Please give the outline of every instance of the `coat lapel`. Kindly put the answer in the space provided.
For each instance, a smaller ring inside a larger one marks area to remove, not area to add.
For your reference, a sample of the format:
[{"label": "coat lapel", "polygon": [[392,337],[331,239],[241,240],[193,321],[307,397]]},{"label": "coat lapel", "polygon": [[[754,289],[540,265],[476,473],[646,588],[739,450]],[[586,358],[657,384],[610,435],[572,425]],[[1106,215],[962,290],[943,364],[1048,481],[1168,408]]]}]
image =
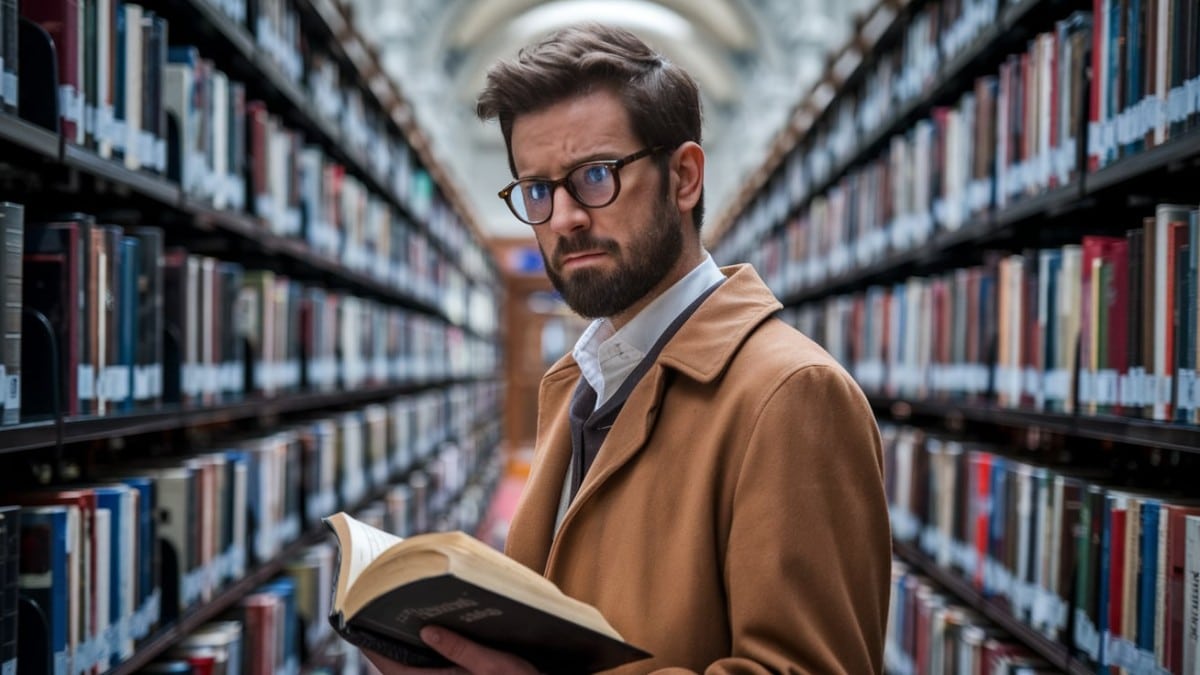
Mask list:
[{"label": "coat lapel", "polygon": [[644,447],[654,427],[665,394],[669,368],[700,382],[714,381],[733,358],[739,345],[752,330],[781,306],[749,265],[723,269],[729,279],[702,304],[672,339],[630,395],[581,486],[555,536],[555,520],[567,470],[572,456],[568,408],[579,376],[579,368],[568,355],[546,373],[539,400],[538,448],[533,470],[512,523],[506,549],[510,556],[537,571],[548,572],[554,561],[558,540],[598,491]]}]

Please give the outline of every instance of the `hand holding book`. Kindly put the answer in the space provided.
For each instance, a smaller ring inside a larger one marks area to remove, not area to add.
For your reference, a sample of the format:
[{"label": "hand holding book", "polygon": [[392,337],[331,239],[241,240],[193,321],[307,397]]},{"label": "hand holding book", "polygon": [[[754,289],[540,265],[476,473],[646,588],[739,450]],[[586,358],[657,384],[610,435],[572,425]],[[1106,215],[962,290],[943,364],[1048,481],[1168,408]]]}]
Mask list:
[{"label": "hand holding book", "polygon": [[470,673],[487,673],[491,675],[538,675],[538,670],[532,664],[518,657],[482,646],[446,629],[429,626],[420,631],[421,640],[459,668],[432,669],[408,666],[366,649],[364,653],[382,675],[435,675],[465,672]]},{"label": "hand holding book", "polygon": [[[646,652],[625,642],[595,607],[569,597],[548,580],[474,538],[460,532],[430,533],[402,539],[367,525],[341,512],[324,520],[336,536],[339,554],[330,622],[344,639],[384,659],[415,668],[435,668],[457,663],[471,670],[487,663],[490,671],[495,659],[513,659],[510,672],[596,672],[650,656]],[[426,644],[426,630],[431,626],[453,631],[454,635],[442,633],[446,641],[437,647]]]}]

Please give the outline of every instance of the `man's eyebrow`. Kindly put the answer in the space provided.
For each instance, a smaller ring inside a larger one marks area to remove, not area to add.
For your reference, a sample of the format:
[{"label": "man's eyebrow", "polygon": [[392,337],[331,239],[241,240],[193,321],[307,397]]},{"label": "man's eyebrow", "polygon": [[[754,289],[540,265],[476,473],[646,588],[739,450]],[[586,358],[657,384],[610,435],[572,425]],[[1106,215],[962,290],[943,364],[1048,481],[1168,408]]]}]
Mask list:
[{"label": "man's eyebrow", "polygon": [[576,158],[568,163],[566,163],[561,167],[556,176],[551,176],[544,174],[536,174],[522,175],[518,174],[518,179],[541,178],[551,180],[563,177],[572,169],[583,164],[599,161],[614,161],[622,156],[619,152],[613,151],[598,151]]}]

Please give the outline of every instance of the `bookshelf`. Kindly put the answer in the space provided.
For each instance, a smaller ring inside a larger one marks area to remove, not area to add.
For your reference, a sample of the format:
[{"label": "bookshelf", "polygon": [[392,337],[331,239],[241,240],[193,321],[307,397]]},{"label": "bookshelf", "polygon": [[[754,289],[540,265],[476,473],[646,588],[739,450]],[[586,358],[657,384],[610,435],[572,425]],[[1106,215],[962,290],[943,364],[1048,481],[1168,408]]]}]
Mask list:
[{"label": "bookshelf", "polygon": [[[7,591],[0,619],[0,663],[37,673],[42,653],[18,665],[18,627],[27,647],[50,641],[69,612],[96,603],[73,637],[46,652],[66,672],[134,673],[161,661],[211,657],[187,652],[192,637],[222,621],[238,619],[240,653],[280,654],[277,675],[299,675],[301,654],[328,658],[330,639],[321,609],[332,579],[332,551],[319,517],[343,509],[397,533],[476,527],[500,473],[500,271],[464,200],[418,128],[399,86],[384,74],[377,53],[354,31],[345,6],[331,0],[42,0],[0,6],[0,28],[20,26],[18,46],[0,29],[0,54],[75,53],[78,69],[51,73],[50,58],[22,58],[20,108],[0,89],[0,232],[8,235],[0,269],[5,324],[0,365],[21,373],[19,413],[0,422],[0,483],[29,499],[23,512],[0,509]],[[18,526],[33,512],[30,522],[46,529],[45,552],[57,562],[52,585],[24,590],[19,622],[16,601]],[[67,551],[86,548],[97,566],[67,581]],[[57,352],[29,329],[44,317],[56,334]],[[62,370],[60,392],[26,384],[50,381],[50,363]],[[59,23],[32,14],[65,9],[71,19]],[[33,81],[67,85],[39,98]],[[0,406],[15,412],[5,377]],[[29,260],[56,265],[29,276]],[[51,247],[48,231],[71,233]],[[316,615],[301,636],[291,626]],[[19,303],[35,287],[39,304]]]},{"label": "bookshelf", "polygon": [[[1179,545],[1184,527],[1200,527],[1190,505],[1200,461],[1200,419],[1195,415],[1196,245],[1200,139],[1194,94],[1200,73],[1193,46],[1200,37],[1196,4],[1174,0],[902,0],[879,3],[856,23],[853,37],[827,60],[826,72],[800,99],[764,162],[713,225],[708,244],[718,262],[751,261],[785,306],[780,316],[823,345],[858,378],[885,432],[886,461],[904,457],[902,487],[889,483],[898,561],[892,596],[907,598],[891,622],[889,669],[903,675],[952,629],[941,593],[980,622],[958,652],[987,660],[1018,657],[1057,671],[1086,674],[1111,665],[1135,672],[1181,672],[1178,622],[1191,616],[1172,580],[1200,561],[1200,551]],[[983,445],[1010,482],[991,482],[961,461]],[[993,519],[1004,508],[1025,533],[1021,550]],[[1077,501],[1062,501],[1064,487],[1088,494],[1089,526]],[[1021,512],[1014,492],[994,493],[1001,488],[1047,500]],[[1088,541],[1124,535],[1101,555]],[[995,580],[966,571],[984,563]],[[979,645],[1003,634],[1008,646]],[[903,580],[909,570],[924,581]]]}]

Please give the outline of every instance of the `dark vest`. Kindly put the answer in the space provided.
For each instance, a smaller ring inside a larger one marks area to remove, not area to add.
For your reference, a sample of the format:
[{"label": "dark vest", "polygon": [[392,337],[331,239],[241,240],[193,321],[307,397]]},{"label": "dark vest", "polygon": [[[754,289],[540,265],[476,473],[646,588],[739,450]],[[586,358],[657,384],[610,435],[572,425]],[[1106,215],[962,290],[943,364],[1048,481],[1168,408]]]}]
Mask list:
[{"label": "dark vest", "polygon": [[657,359],[662,350],[678,330],[712,292],[724,281],[714,284],[700,295],[675,318],[617,390],[600,408],[595,409],[597,394],[582,374],[570,404],[570,428],[573,452],[572,459],[572,481],[570,487],[570,500],[573,501],[586,475],[630,394]]}]

